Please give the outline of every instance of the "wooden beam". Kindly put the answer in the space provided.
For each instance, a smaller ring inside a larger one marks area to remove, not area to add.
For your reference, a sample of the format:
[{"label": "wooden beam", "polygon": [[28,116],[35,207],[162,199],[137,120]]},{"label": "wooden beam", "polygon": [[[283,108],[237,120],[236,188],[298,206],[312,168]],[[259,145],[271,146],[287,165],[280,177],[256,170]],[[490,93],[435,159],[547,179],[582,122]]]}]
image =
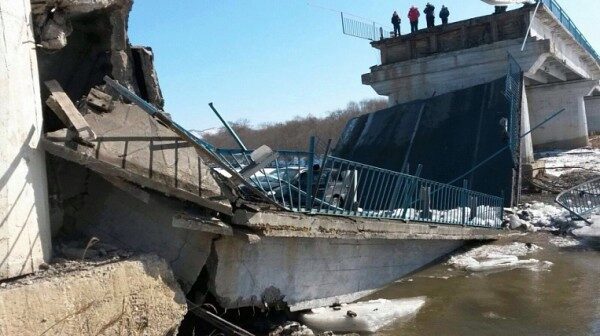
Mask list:
[{"label": "wooden beam", "polygon": [[83,116],[79,112],[73,103],[56,80],[50,80],[45,82],[46,86],[51,93],[50,97],[47,99],[46,103],[55,114],[68,126],[74,127],[80,138],[88,141],[96,139],[96,136]]}]

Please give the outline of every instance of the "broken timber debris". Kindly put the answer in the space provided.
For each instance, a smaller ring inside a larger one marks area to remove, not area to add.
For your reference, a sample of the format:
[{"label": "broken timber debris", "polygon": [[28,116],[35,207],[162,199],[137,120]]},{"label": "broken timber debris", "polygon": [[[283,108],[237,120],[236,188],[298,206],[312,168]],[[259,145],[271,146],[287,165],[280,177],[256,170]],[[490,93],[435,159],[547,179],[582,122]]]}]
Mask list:
[{"label": "broken timber debris", "polygon": [[50,80],[45,82],[46,86],[51,93],[46,102],[46,103],[65,124],[65,125],[74,127],[77,133],[81,139],[88,141],[96,139],[96,136],[86,121],[66,94],[59,83],[55,80]]}]

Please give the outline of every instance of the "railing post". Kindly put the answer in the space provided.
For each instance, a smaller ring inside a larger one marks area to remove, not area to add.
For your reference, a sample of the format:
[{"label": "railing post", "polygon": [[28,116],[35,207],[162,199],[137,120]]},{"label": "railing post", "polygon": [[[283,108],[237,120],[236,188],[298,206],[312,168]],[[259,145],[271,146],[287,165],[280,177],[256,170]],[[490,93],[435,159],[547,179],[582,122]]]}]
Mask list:
[{"label": "railing post", "polygon": [[403,197],[403,204],[402,209],[403,207],[401,218],[405,219],[408,212],[408,207],[413,204],[413,200],[410,195],[413,193],[413,189],[417,187],[418,181],[423,167],[420,163],[417,167],[414,177],[410,181],[404,189],[405,189]]},{"label": "railing post", "polygon": [[377,39],[377,33],[376,24],[377,23],[373,22],[373,31],[372,29],[373,35],[373,41],[376,41]]},{"label": "railing post", "polygon": [[466,192],[466,189],[468,189],[468,182],[465,178],[463,181],[463,188],[461,191],[461,196],[460,203],[462,215],[462,226],[466,226],[467,223],[466,218],[467,218],[466,214],[467,204],[467,200],[468,196]]},{"label": "railing post", "polygon": [[314,165],[315,143],[315,137],[311,135],[309,143],[309,150],[307,178],[306,196],[307,210],[312,212],[313,200],[313,192],[312,192],[314,176],[314,171],[313,167]]}]

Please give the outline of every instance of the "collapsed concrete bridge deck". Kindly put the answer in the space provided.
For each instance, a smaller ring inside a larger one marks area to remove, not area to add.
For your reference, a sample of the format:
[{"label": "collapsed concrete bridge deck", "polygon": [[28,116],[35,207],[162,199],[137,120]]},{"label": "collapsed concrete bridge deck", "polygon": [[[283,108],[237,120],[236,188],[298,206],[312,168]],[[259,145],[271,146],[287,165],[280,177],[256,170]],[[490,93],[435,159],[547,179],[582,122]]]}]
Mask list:
[{"label": "collapsed concrete bridge deck", "polygon": [[[281,211],[266,205],[242,208],[228,202],[220,192],[225,187],[212,178],[204,164],[184,141],[179,146],[168,131],[133,105],[114,100],[112,111],[99,112],[90,110],[83,116],[97,137],[89,144],[78,143],[72,131],[64,130],[48,133],[43,141],[44,148],[52,155],[51,196],[58,203],[52,207],[54,229],[66,228],[92,236],[125,249],[157,254],[168,261],[184,289],[188,292],[197,281],[205,281],[221,305],[226,308],[269,305],[284,303],[293,311],[358,299],[462,246],[466,242],[496,239],[504,234],[497,229],[442,225],[434,223],[305,214]],[[199,279],[202,269],[208,270],[209,278]],[[141,134],[131,134],[136,125]]]},{"label": "collapsed concrete bridge deck", "polygon": [[[114,97],[101,81],[108,74],[160,109],[162,100],[149,48],[130,47],[125,26],[132,1],[120,0],[62,2],[35,0],[31,9],[28,3],[1,0],[3,5],[2,20],[19,20],[15,27],[29,34],[12,35],[0,58],[11,70],[0,88],[10,115],[1,129],[9,135],[1,144],[2,156],[8,164],[3,166],[3,212],[6,221],[0,231],[0,278],[5,279],[33,272],[52,257],[51,238],[60,234],[93,237],[128,250],[159,255],[168,262],[181,286],[188,293],[198,283],[208,286],[224,307],[263,306],[283,302],[295,310],[357,299],[447,254],[468,241],[495,239],[504,233],[498,230],[415,222],[391,221],[374,218],[364,219],[278,212],[268,207],[232,202],[231,184],[225,183],[183,138],[124,99]],[[58,85],[45,85],[54,80]],[[6,19],[5,9],[12,15]]]}]

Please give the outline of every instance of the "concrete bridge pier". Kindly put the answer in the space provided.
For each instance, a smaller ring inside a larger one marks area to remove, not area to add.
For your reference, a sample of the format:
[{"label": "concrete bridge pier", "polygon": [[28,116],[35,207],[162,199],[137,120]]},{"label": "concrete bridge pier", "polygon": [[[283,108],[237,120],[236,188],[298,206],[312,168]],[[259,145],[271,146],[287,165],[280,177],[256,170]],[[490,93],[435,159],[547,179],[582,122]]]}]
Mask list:
[{"label": "concrete bridge pier", "polygon": [[550,122],[536,130],[532,135],[533,146],[536,150],[557,149],[568,149],[587,146],[589,141],[588,136],[588,119],[586,111],[586,104],[584,98],[595,92],[600,92],[600,80],[580,80],[532,86],[526,88],[531,124],[536,125],[542,122],[548,117],[561,108],[565,108],[565,111]]},{"label": "concrete bridge pier", "polygon": [[584,98],[585,102],[586,113],[587,117],[588,129],[589,134],[595,134],[600,133],[600,92],[595,92],[594,95],[590,96]]},{"label": "concrete bridge pier", "polygon": [[0,0],[0,28],[3,32],[3,43],[0,43],[0,206],[0,280],[27,274],[36,271],[41,263],[49,261],[51,254],[51,239],[48,209],[48,199],[44,150],[39,145],[43,119],[42,114],[35,43],[32,28],[29,1]]}]

